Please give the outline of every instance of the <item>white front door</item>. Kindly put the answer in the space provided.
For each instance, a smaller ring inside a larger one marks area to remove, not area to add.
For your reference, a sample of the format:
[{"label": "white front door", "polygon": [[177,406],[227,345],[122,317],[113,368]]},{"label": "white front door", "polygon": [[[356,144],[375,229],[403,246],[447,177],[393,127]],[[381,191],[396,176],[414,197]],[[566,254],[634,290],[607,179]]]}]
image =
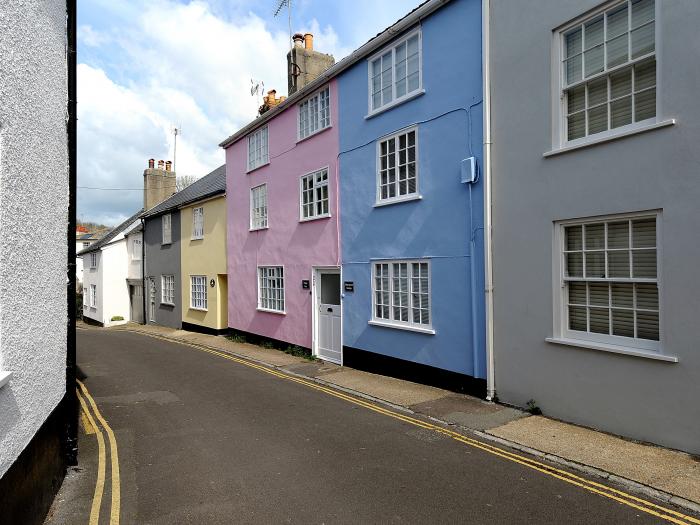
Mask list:
[{"label": "white front door", "polygon": [[316,356],[321,359],[341,364],[342,358],[341,315],[341,294],[340,271],[334,269],[328,270],[318,269],[315,276],[316,299],[315,303],[318,310],[316,317],[317,322],[316,337]]}]

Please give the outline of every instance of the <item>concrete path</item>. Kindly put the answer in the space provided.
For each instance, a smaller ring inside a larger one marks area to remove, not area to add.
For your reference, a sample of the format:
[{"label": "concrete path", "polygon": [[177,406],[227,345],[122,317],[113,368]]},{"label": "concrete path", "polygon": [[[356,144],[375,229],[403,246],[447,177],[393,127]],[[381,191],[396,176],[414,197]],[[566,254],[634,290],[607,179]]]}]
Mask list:
[{"label": "concrete path", "polygon": [[[524,455],[518,455],[420,417],[300,377],[200,346],[194,347],[129,332],[91,329],[78,332],[78,362],[88,389],[119,443],[121,523],[382,523],[386,522],[499,523],[697,523],[677,508],[627,494],[621,486],[592,481]],[[434,390],[419,386],[402,400],[439,413],[466,413],[455,406],[454,393],[437,398]],[[362,380],[328,365],[298,361],[284,365],[299,373],[303,367],[317,366],[315,373],[355,388],[365,386]],[[57,524],[70,506],[65,496],[53,515]],[[391,381],[375,393],[399,396]],[[473,416],[488,421],[489,410],[480,406]]]}]

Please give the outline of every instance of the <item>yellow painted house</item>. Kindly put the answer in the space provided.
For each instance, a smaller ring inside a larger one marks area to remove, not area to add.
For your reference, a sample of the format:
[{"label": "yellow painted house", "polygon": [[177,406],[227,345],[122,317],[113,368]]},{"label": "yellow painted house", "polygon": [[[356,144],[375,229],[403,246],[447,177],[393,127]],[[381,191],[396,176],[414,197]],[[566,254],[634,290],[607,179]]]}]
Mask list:
[{"label": "yellow painted house", "polygon": [[180,207],[180,235],[182,328],[215,333],[228,329],[227,306],[228,302],[227,279],[226,221],[225,165],[206,176],[211,178],[211,192],[200,200],[189,203]]}]

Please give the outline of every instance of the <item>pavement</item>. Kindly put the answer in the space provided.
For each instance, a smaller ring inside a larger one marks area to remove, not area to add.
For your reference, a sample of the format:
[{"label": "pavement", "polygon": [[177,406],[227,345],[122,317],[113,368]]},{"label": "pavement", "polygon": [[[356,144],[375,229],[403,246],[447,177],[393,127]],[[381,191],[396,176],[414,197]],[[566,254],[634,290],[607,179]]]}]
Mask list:
[{"label": "pavement", "polygon": [[[112,428],[119,444],[121,523],[258,523],[262,522],[347,523],[382,522],[555,523],[700,523],[693,515],[700,481],[697,460],[681,453],[635,443],[444,390],[292,356],[277,351],[216,337],[152,326],[132,325],[111,329],[81,327],[78,333],[78,360],[86,386]],[[96,483],[94,436],[82,435],[81,446],[79,472],[68,475],[47,524],[87,523],[89,487]]]}]

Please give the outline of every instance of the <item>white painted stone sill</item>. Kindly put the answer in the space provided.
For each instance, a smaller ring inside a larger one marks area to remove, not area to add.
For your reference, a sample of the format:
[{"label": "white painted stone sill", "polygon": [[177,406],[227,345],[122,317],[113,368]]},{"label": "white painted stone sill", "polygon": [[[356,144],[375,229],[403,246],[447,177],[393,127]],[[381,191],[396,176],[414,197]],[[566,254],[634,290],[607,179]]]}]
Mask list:
[{"label": "white painted stone sill", "polygon": [[601,351],[634,357],[638,357],[673,363],[678,363],[678,358],[674,356],[666,355],[656,352],[652,350],[638,349],[603,343],[591,341],[579,340],[553,337],[549,337],[544,340],[549,343],[588,349]]},{"label": "white painted stone sill", "polygon": [[580,143],[560,147],[544,153],[542,156],[546,158],[596,145],[620,139],[626,137],[674,125],[676,124],[676,119],[665,120],[641,126],[596,138],[586,140]]},{"label": "white painted stone sill", "polygon": [[422,88],[417,91],[413,92],[409,95],[407,95],[402,98],[393,101],[371,112],[364,117],[365,120],[370,119],[380,114],[404,103],[414,99],[425,94],[425,89]]},{"label": "white painted stone sill", "polygon": [[403,330],[432,335],[436,333],[434,329],[430,328],[423,328],[406,325],[402,325],[393,323],[376,321],[371,320],[367,322],[370,325],[388,328],[395,329]]},{"label": "white painted stone sill", "polygon": [[0,389],[4,386],[9,382],[12,377],[12,372],[6,371],[0,371]]}]

